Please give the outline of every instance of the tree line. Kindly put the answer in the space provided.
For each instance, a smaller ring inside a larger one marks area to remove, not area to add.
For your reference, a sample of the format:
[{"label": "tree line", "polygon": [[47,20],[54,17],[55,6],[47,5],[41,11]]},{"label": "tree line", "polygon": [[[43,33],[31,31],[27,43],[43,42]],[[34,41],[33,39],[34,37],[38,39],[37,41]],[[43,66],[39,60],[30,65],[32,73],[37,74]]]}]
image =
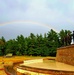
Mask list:
[{"label": "tree line", "polygon": [[30,55],[35,56],[56,56],[56,52],[57,48],[64,46],[70,45],[72,40],[72,36],[71,38],[72,32],[69,30],[62,30],[58,33],[51,29],[52,30],[48,31],[48,33],[43,34],[45,35],[40,34],[34,35],[33,33],[29,33],[31,34],[27,37],[25,37],[22,35],[17,36],[17,38],[15,39],[11,39],[7,41],[5,39],[3,36],[0,38],[0,56],[7,55],[5,54],[12,53],[14,55],[27,55],[32,56]]}]

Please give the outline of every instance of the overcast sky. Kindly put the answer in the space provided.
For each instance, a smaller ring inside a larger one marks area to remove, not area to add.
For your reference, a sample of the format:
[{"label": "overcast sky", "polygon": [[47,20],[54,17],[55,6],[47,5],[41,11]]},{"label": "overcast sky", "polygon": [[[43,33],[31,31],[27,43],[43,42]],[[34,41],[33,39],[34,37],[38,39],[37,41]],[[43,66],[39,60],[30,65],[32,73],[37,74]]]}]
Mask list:
[{"label": "overcast sky", "polygon": [[43,34],[48,32],[51,28],[54,29],[54,30],[59,32],[62,29],[67,29],[73,31],[74,29],[74,0],[0,0],[0,37],[3,36],[7,39],[17,38],[15,37],[18,35],[23,34],[24,36],[28,36],[31,32],[37,34],[37,33],[41,33]]}]

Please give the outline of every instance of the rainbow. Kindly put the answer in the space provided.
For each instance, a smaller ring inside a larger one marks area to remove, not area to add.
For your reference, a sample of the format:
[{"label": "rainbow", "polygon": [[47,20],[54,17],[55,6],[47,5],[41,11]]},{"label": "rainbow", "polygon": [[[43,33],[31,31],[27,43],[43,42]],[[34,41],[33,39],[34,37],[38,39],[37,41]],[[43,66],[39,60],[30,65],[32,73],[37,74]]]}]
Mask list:
[{"label": "rainbow", "polygon": [[33,21],[27,20],[23,20],[21,21],[13,21],[2,23],[0,25],[4,25],[15,24],[24,24],[25,23],[38,25],[48,27],[49,29],[53,29],[54,31],[59,32],[59,31],[47,24],[45,24]]}]

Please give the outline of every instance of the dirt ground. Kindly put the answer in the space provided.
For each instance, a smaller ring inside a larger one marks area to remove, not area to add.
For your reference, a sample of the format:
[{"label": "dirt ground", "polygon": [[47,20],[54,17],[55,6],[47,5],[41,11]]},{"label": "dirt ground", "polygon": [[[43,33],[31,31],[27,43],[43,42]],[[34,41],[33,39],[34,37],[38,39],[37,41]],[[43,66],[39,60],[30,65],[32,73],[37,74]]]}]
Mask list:
[{"label": "dirt ground", "polygon": [[[6,57],[8,58],[4,57],[0,57],[0,75],[6,75],[5,71],[4,70],[4,65],[13,65],[13,63],[19,63],[24,61],[25,60],[35,59],[42,58],[46,58],[44,57],[39,57],[27,56],[13,56],[11,57]],[[48,57],[47,56],[47,58],[48,58]]]}]

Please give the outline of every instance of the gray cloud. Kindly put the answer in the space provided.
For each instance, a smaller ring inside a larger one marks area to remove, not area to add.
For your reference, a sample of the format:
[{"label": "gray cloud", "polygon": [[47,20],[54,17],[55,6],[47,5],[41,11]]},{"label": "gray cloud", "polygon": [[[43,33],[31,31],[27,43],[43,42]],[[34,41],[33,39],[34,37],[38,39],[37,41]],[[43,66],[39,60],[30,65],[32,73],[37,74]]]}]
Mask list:
[{"label": "gray cloud", "polygon": [[[9,21],[22,20],[30,20],[34,21],[39,22],[50,25],[53,27],[54,27],[59,30],[64,29],[68,29],[73,30],[74,26],[74,20],[73,22],[74,18],[74,0],[53,0],[55,1],[51,0],[0,0],[0,23],[9,22]],[[19,27],[18,25],[18,29],[20,30]],[[16,31],[16,28],[13,29]],[[7,29],[9,26],[8,24]],[[4,32],[4,31],[5,30],[1,31]],[[3,27],[2,29],[4,29]]]}]

